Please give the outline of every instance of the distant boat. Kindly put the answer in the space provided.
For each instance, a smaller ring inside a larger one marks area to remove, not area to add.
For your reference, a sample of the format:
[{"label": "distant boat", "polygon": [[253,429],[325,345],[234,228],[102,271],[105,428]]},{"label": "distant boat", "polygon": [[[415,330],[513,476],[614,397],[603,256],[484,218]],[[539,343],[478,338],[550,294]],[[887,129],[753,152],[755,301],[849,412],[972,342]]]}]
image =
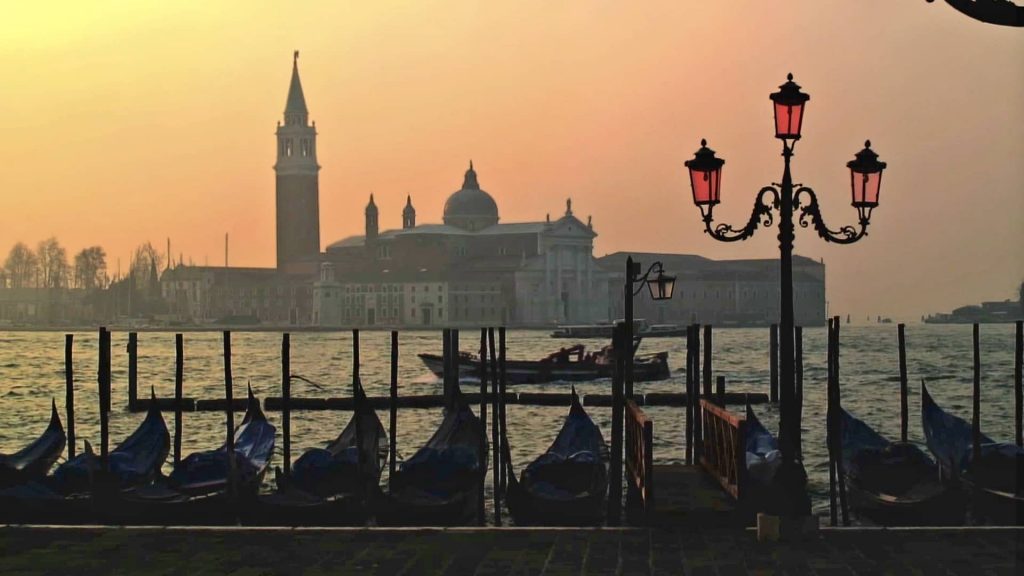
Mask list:
[{"label": "distant boat", "polygon": [[[507,382],[512,385],[557,382],[578,382],[612,377],[614,369],[614,356],[610,345],[595,353],[589,355],[582,344],[551,353],[540,360],[506,360]],[[667,361],[668,352],[634,356],[633,375],[635,381],[650,381],[668,379],[671,374]],[[476,378],[480,373],[480,361],[479,356],[461,351],[459,362],[460,378]],[[444,370],[444,358],[436,354],[419,354],[420,359],[437,377],[442,377]]]}]

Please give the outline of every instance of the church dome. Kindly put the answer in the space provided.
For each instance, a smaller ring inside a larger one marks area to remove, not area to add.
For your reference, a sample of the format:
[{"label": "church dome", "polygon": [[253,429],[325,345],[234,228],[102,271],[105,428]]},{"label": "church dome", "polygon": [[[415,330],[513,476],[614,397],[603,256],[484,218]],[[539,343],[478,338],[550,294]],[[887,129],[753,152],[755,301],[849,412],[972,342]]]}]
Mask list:
[{"label": "church dome", "polygon": [[485,191],[480,189],[471,160],[469,168],[465,174],[464,182],[461,189],[453,193],[446,202],[444,208],[444,223],[453,226],[472,231],[480,230],[496,224],[498,220],[498,209],[495,200]]}]

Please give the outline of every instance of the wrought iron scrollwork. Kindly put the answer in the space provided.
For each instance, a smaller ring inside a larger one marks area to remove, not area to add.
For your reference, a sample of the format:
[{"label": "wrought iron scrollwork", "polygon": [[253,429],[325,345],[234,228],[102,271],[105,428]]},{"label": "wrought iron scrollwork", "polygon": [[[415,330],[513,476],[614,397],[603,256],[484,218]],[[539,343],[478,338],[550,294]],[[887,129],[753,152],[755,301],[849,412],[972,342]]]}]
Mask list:
[{"label": "wrought iron scrollwork", "polygon": [[[851,244],[861,239],[867,234],[866,230],[869,222],[866,218],[860,218],[859,227],[851,225],[842,226],[837,230],[832,230],[827,227],[823,220],[816,195],[810,187],[799,187],[794,194],[794,209],[799,208],[801,212],[799,219],[800,226],[805,229],[811,224],[824,241],[840,244]],[[805,203],[800,201],[802,195],[808,196],[809,200]]]},{"label": "wrought iron scrollwork", "polygon": [[[737,229],[728,224],[718,224],[712,228],[712,216],[709,210],[704,219],[707,233],[717,240],[725,242],[732,242],[745,240],[753,235],[758,226],[770,227],[773,223],[773,209],[777,209],[780,204],[780,198],[778,190],[771,186],[766,186],[760,190],[756,198],[753,210],[750,219],[743,228]],[[771,194],[770,200],[766,201],[766,194]]]}]

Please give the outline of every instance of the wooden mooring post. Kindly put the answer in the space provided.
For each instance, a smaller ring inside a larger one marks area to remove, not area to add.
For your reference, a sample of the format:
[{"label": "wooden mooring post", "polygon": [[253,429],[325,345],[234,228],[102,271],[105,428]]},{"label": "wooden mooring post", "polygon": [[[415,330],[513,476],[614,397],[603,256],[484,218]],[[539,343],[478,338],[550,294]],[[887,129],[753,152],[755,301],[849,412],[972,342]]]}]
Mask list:
[{"label": "wooden mooring post", "polygon": [[286,478],[290,476],[291,468],[291,386],[290,353],[290,333],[283,333],[281,345],[281,360],[282,378],[281,382],[282,396],[282,423],[283,445],[283,473]]},{"label": "wooden mooring post", "polygon": [[770,369],[769,374],[770,380],[769,384],[770,390],[769,389],[770,402],[774,403],[778,403],[779,399],[779,328],[777,324],[772,324],[770,328],[770,349],[769,353]]},{"label": "wooden mooring post", "polygon": [[138,332],[130,332],[127,346],[128,356],[128,403],[130,411],[136,406],[138,398]]},{"label": "wooden mooring post", "polygon": [[[487,399],[486,401],[488,367],[487,362],[487,328],[480,328],[480,346],[479,350],[480,366],[479,378],[480,382],[480,399],[479,416],[482,432],[481,437],[486,449],[487,423]],[[482,472],[479,481],[478,500],[477,504],[478,510],[478,523],[482,526],[486,524],[485,511],[485,501],[484,494],[486,483],[486,472]],[[496,454],[498,451],[498,445],[494,438],[491,439]],[[491,470],[496,478],[497,470],[497,465]],[[495,502],[497,503],[497,494],[495,494]]]},{"label": "wooden mooring post", "polygon": [[842,406],[841,402],[840,365],[840,332],[841,324],[838,317],[834,318],[833,369],[833,381],[835,414],[833,420],[833,440],[835,448],[836,474],[836,480],[843,526],[850,526],[847,494],[845,479],[845,465],[842,458],[841,414]]},{"label": "wooden mooring post", "polygon": [[[368,464],[366,452],[363,448],[363,437],[362,428],[359,424],[359,416],[362,402],[361,398],[363,395],[361,387],[360,334],[358,329],[352,329],[353,343],[352,393],[353,403],[353,417],[355,424],[355,439],[357,462],[357,477],[363,478],[362,472]],[[365,494],[364,488],[369,488],[361,483],[359,487],[361,495]]]},{"label": "wooden mooring post", "polygon": [[972,333],[973,355],[973,375],[972,398],[972,444],[973,450],[972,457],[972,461],[976,461],[980,457],[981,447],[980,416],[980,394],[981,372],[980,349],[980,325],[974,322]]},{"label": "wooden mooring post", "polygon": [[1017,321],[1015,324],[1015,366],[1014,370],[1015,408],[1015,437],[1017,446],[1024,446],[1024,375],[1021,374],[1024,372],[1024,321]]},{"label": "wooden mooring post", "polygon": [[725,400],[726,380],[725,376],[718,376],[716,380],[716,400],[719,406],[724,407],[726,406]]},{"label": "wooden mooring post", "polygon": [[73,356],[74,334],[65,334],[65,376],[66,394],[65,398],[66,406],[66,426],[68,459],[75,458],[76,450],[74,395],[74,377]]},{"label": "wooden mooring post", "polygon": [[175,466],[179,464],[181,460],[181,451],[183,427],[182,412],[183,384],[183,334],[177,333],[175,336],[175,377],[174,400],[174,433],[173,462]]},{"label": "wooden mooring post", "polygon": [[829,480],[830,526],[834,527],[838,526],[838,515],[836,473],[835,427],[834,422],[837,416],[835,406],[834,375],[834,356],[833,351],[835,335],[835,326],[833,318],[828,318],[827,343],[827,386],[826,391],[827,395],[826,410],[826,439],[829,467]]},{"label": "wooden mooring post", "polygon": [[229,465],[228,492],[230,497],[234,497],[237,493],[237,464],[235,459],[234,442],[234,414],[231,336],[231,331],[223,331],[223,338],[224,394],[225,400],[225,410],[226,418],[225,422],[226,432],[225,444],[227,451]]},{"label": "wooden mooring post", "polygon": [[693,423],[694,417],[693,401],[692,403],[695,374],[693,358],[695,353],[693,344],[694,338],[694,325],[687,326],[686,339],[685,384],[685,391],[687,399],[685,409],[685,461],[686,465],[692,465],[694,461],[693,439],[694,429]]},{"label": "wooden mooring post", "polygon": [[389,484],[396,471],[397,425],[398,370],[398,360],[399,344],[398,331],[391,331],[391,361],[390,386],[389,395],[390,399],[389,406]]},{"label": "wooden mooring post", "polygon": [[[496,354],[495,334],[493,328],[486,329],[487,345],[486,349],[489,353],[490,371],[492,376],[491,385],[493,411],[491,426],[492,443],[493,447],[492,462],[492,475],[494,506],[494,518],[496,526],[502,526],[502,518],[501,503],[503,494],[502,487],[504,480],[504,461],[501,450],[502,443],[501,438],[501,414],[503,399],[500,394],[500,381],[498,360]],[[481,354],[481,364],[486,365],[485,356]]]},{"label": "wooden mooring post", "polygon": [[704,325],[703,330],[703,396],[710,398],[712,393],[712,383],[713,375],[712,371],[713,351],[713,330],[711,325]]},{"label": "wooden mooring post", "polygon": [[607,521],[609,526],[615,526],[621,524],[622,500],[623,460],[624,392],[624,380],[625,364],[629,355],[625,346],[632,346],[632,342],[625,342],[625,329],[624,324],[618,324],[613,329],[613,348],[615,352],[615,367],[612,380],[612,442],[610,460],[609,491]]},{"label": "wooden mooring post", "polygon": [[108,466],[109,433],[110,394],[111,346],[111,334],[105,327],[101,327],[99,334],[99,366],[98,373],[99,407],[101,446],[101,460],[104,470]]},{"label": "wooden mooring post", "polygon": [[[498,413],[500,430],[507,431],[506,407],[504,399],[506,394],[507,386],[507,357],[506,328],[502,326],[498,328],[499,364],[499,400],[498,405],[499,409]],[[504,459],[500,459],[500,478],[499,482],[501,495],[505,493],[507,486],[507,473],[511,466],[511,462],[505,462]]]},{"label": "wooden mooring post", "polygon": [[908,383],[905,340],[905,324],[901,323],[897,325],[898,347],[899,376],[900,386],[900,434],[901,442],[908,442]]},{"label": "wooden mooring post", "polygon": [[[698,323],[693,327],[694,333],[693,344],[694,348],[693,361],[692,391],[689,397],[693,419],[693,429],[692,433],[693,445],[693,464],[698,464],[703,454],[703,440],[702,421],[700,405],[701,395],[701,327]],[[707,384],[710,389],[710,372],[704,375]]]}]

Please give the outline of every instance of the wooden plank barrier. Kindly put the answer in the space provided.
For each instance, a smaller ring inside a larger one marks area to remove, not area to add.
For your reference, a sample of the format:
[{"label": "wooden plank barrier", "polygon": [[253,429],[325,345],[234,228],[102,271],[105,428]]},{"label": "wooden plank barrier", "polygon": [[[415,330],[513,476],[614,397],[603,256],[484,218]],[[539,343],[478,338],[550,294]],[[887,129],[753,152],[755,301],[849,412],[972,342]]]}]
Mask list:
[{"label": "wooden plank barrier", "polygon": [[653,422],[632,399],[627,399],[625,405],[625,462],[627,487],[626,500],[627,509],[632,517],[646,518],[653,511],[654,503],[653,478]]},{"label": "wooden plank barrier", "polygon": [[745,457],[746,424],[745,418],[732,413],[708,399],[700,399],[700,409],[705,439],[703,452],[700,457],[700,464],[722,487],[725,491],[738,501],[744,496],[746,462]]}]

